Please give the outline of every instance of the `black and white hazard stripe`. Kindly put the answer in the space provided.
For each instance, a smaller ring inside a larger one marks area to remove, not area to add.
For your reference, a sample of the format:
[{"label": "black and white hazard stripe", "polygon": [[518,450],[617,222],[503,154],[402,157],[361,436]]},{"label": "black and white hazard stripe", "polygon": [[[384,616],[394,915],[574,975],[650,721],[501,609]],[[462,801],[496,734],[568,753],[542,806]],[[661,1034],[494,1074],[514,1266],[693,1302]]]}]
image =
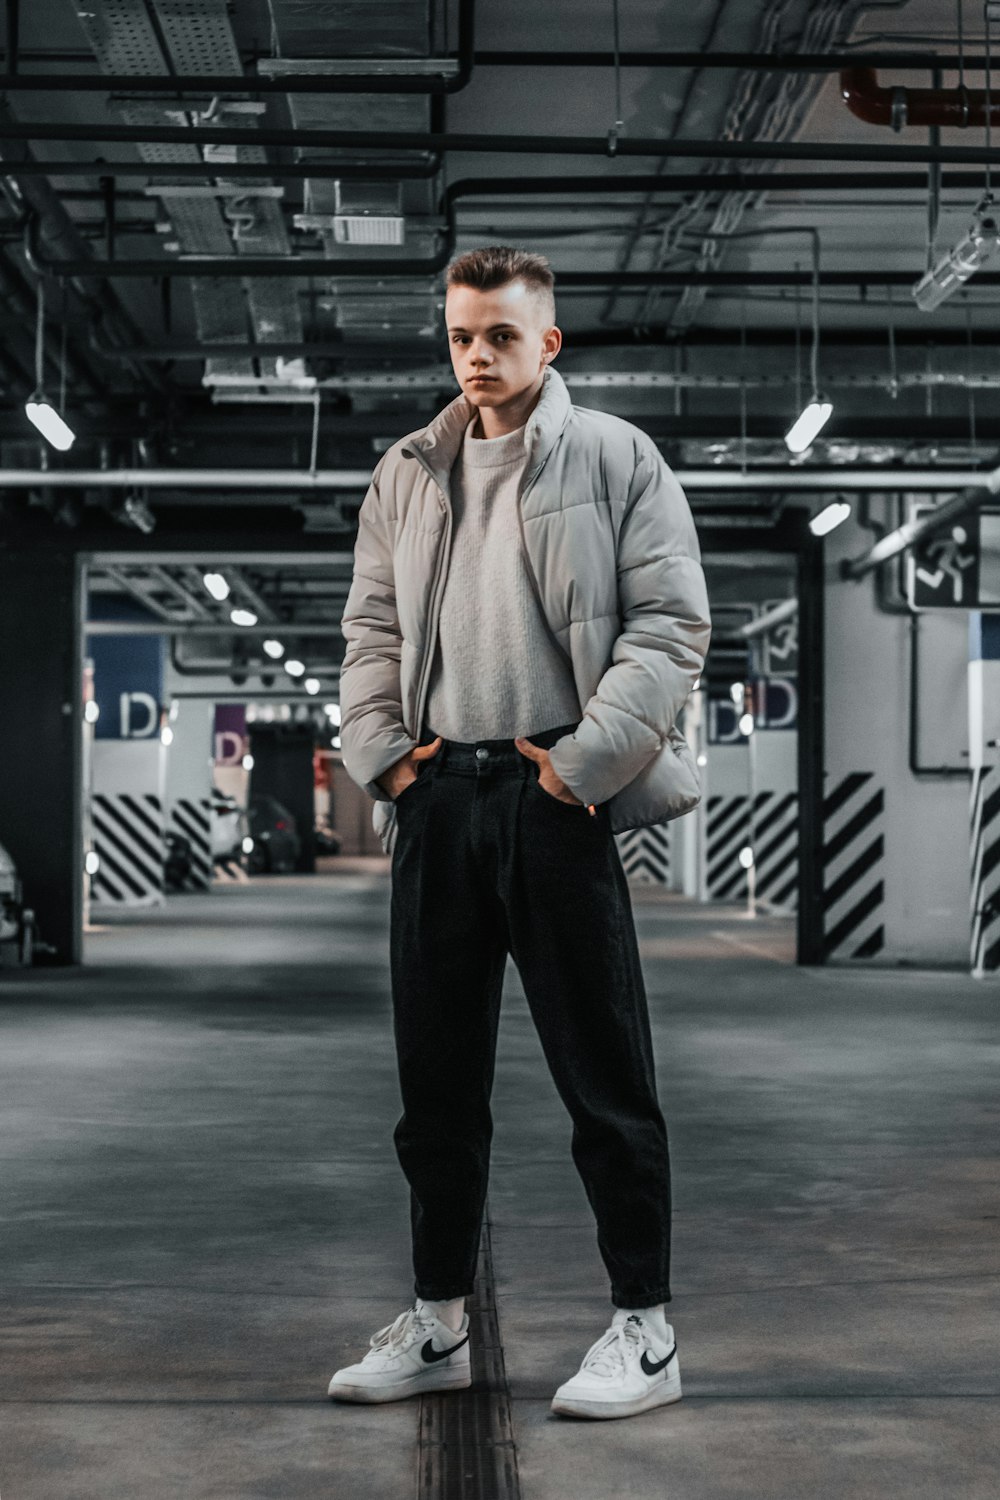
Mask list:
[{"label": "black and white hazard stripe", "polygon": [[95,794],[92,799],[91,812],[93,846],[99,860],[99,867],[91,882],[91,900],[144,906],[162,900],[164,891],[164,839],[163,816],[160,800],[155,794]]},{"label": "black and white hazard stripe", "polygon": [[974,976],[981,977],[1000,968],[1000,765],[973,768],[970,804],[970,840],[971,862],[970,899],[971,909],[971,968]]},{"label": "black and white hazard stripe", "polygon": [[842,778],[823,800],[823,954],[825,959],[871,958],[885,946],[884,915],[884,793],[871,772],[853,772]]},{"label": "black and white hazard stripe", "polygon": [[210,804],[208,799],[195,799],[177,798],[171,809],[170,819],[172,829],[183,836],[187,841],[190,853],[190,870],[181,888],[185,890],[207,889],[211,884],[214,875],[211,842]]},{"label": "black and white hazard stripe", "polygon": [[[754,796],[752,842],[755,871],[755,896],[770,906],[792,912],[797,906],[798,865],[798,798],[794,791],[762,790]],[[713,795],[708,799],[706,834],[707,887],[710,899],[733,900],[746,898],[748,891],[747,871],[739,862],[739,852],[751,842],[748,794]]]},{"label": "black and white hazard stripe", "polygon": [[754,860],[756,876],[755,894],[757,899],[776,909],[793,912],[798,906],[798,797],[796,792],[764,791],[755,798],[754,825]]},{"label": "black and white hazard stripe", "polygon": [[668,885],[670,874],[670,824],[650,826],[628,830],[616,836],[620,856],[627,878],[638,883]]},{"label": "black and white hazard stripe", "polygon": [[705,852],[706,864],[706,882],[709,898],[717,900],[737,899],[746,893],[746,873],[739,863],[738,852],[748,843],[748,824],[749,798],[746,794],[713,794],[707,799]]}]

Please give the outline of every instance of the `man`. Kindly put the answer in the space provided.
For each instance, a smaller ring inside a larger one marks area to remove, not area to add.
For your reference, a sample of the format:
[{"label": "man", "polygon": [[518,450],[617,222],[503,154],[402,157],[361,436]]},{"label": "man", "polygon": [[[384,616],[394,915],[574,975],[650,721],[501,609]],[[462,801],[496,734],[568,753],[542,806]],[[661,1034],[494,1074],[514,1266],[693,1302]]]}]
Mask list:
[{"label": "man", "polygon": [[361,509],[353,580],[341,626],[348,645],[341,672],[341,745],[348,773],[375,798],[374,820],[392,857],[390,956],[395,1038],[404,1112],[393,1138],[410,1190],[416,1302],[373,1336],[363,1360],[335,1372],[330,1397],[370,1403],[470,1385],[468,1314],[486,1195],[492,1125],[490,1102],[502,981],[508,952],[516,963],[553,1080],[573,1120],[572,1154],[596,1216],[599,1248],[611,1278],[612,1322],[552,1400],[553,1411],[593,1417],[627,1416],[681,1398],[674,1330],[667,1321],[671,1200],[667,1134],[656,1093],[647,1006],[627,883],[613,833],[682,813],[698,800],[697,774],[675,720],[701,671],[711,629],[697,538],[686,498],[648,436],[617,417],[575,407],[551,363],[560,349],[551,270],[542,256],[489,246],[458,257],[447,274],[446,323],[460,395],[431,424],[386,451]]}]

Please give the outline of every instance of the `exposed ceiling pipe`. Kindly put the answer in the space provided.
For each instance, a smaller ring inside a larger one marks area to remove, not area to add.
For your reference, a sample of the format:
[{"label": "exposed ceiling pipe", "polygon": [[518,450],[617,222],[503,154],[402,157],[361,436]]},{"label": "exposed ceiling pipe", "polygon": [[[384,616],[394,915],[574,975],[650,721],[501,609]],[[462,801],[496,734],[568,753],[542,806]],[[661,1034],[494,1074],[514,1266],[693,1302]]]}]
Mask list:
[{"label": "exposed ceiling pipe", "polygon": [[[151,432],[171,442],[180,434],[186,443],[205,442],[214,459],[221,459],[224,444],[235,465],[247,462],[247,445],[277,439],[290,445],[293,437],[308,442],[313,428],[313,401],[300,405],[283,401],[254,411],[252,425],[241,411],[227,414],[224,403],[180,401],[162,414],[149,406],[148,399],[123,396],[109,409],[86,409],[86,428],[77,446],[118,438],[132,440],[148,438]],[[979,432],[977,443],[972,445],[968,412],[899,415],[888,408],[875,413],[871,402],[864,410],[849,414],[838,411],[827,430],[835,443],[877,442],[899,444],[909,451],[944,441],[995,451],[1000,441],[993,429]],[[656,411],[631,410],[622,413],[635,425],[659,442],[677,444],[704,439],[782,439],[788,425],[787,411],[747,412],[744,424],[737,410],[677,414],[665,410],[662,401]],[[357,463],[369,464],[372,438],[386,445],[405,433],[425,426],[440,408],[440,403],[426,400],[421,403],[401,404],[391,411],[330,409],[322,414],[323,439],[350,444]],[[37,440],[20,403],[0,404],[0,440],[37,446]],[[0,491],[9,475],[6,469],[0,473]],[[826,451],[822,437],[818,451]]]},{"label": "exposed ceiling pipe", "polygon": [[[181,276],[262,277],[325,277],[331,280],[355,278],[369,279],[408,278],[437,275],[447,264],[453,254],[457,230],[452,218],[444,229],[442,247],[434,256],[424,259],[381,259],[354,257],[343,260],[325,257],[179,255],[176,259],[74,260],[48,256],[41,248],[37,219],[32,214],[25,225],[25,256],[36,273],[57,276],[96,274],[108,277],[177,277]],[[601,286],[632,287],[668,286],[749,287],[814,285],[813,271],[721,271],[695,269],[684,270],[613,271],[599,270],[556,272],[557,288]],[[912,285],[914,272],[859,269],[820,272],[820,284],[827,286]],[[979,273],[977,285],[1000,284],[1000,273]]]},{"label": "exposed ceiling pipe", "polygon": [[[870,67],[850,67],[842,71],[840,77],[841,93],[852,115],[872,124],[890,126],[896,133],[909,126],[934,126],[954,128],[984,127],[987,119],[987,95],[985,90],[968,88],[963,85],[953,89],[933,88],[884,87],[879,85],[876,71]],[[991,125],[1000,125],[1000,99],[994,95],[988,106]]]},{"label": "exposed ceiling pipe", "polygon": [[[839,145],[831,142],[665,139],[657,137],[618,138],[610,147],[607,136],[523,135],[404,131],[352,131],[266,128],[254,133],[254,146],[362,152],[366,151],[451,152],[496,155],[549,155],[767,161],[823,161],[926,164],[931,161],[961,165],[986,164],[995,158],[985,147]],[[25,123],[0,120],[0,140],[146,144],[151,145],[247,145],[246,131],[226,126],[135,126],[115,124]]]},{"label": "exposed ceiling pipe", "polygon": [[[480,67],[565,67],[622,68],[687,70],[694,68],[825,73],[836,72],[856,64],[859,58],[868,66],[906,71],[924,71],[934,66],[956,71],[962,64],[971,71],[983,71],[984,57],[950,55],[918,50],[811,53],[770,53],[669,50],[615,53],[596,50],[532,50],[490,49],[473,51],[473,64]],[[279,82],[256,74],[176,76],[171,82],[178,91],[209,90],[214,94],[257,92],[327,92],[323,74],[287,72]],[[0,91],[61,89],[65,87],[101,91],[92,74],[40,72],[24,74],[9,66],[7,73],[0,76]],[[126,91],[162,91],[167,87],[161,77],[128,74],[106,77],[103,87]],[[36,63],[92,63],[91,53],[39,48],[21,51],[21,60]],[[355,88],[340,91],[372,92],[386,74],[357,72],[352,79]],[[388,59],[351,59],[356,68],[387,66]]]},{"label": "exposed ceiling pipe", "polygon": [[1000,492],[1000,467],[991,472],[925,517],[906,523],[878,540],[867,552],[856,558],[842,560],[840,567],[841,576],[857,580],[873,569],[917,544],[973,510],[995,499]]},{"label": "exposed ceiling pipe", "polygon": [[[750,390],[781,391],[799,384],[794,368],[775,374],[761,373],[747,377],[739,373],[680,371],[561,371],[563,379],[570,389],[600,389],[637,391],[660,390]],[[311,390],[376,395],[389,392],[436,392],[454,387],[452,367],[444,364],[414,371],[355,371],[315,378]],[[895,372],[891,382],[896,389],[954,388],[970,390],[1000,390],[1000,369],[975,370],[964,368]],[[824,388],[883,391],[890,386],[889,376],[873,369],[859,373],[828,370],[823,381]],[[248,383],[244,375],[205,375],[203,384],[215,390],[244,389]],[[258,376],[252,383],[262,390],[280,391],[288,386],[280,377]]]},{"label": "exposed ceiling pipe", "polygon": [[[735,347],[745,343],[753,347],[776,348],[795,347],[795,329],[760,327],[747,329],[699,328],[676,331],[667,326],[639,327],[563,330],[563,354],[583,349],[657,347],[696,349],[703,347]],[[269,355],[360,362],[416,363],[427,359],[435,344],[429,339],[417,349],[400,349],[397,344],[377,343],[351,344],[329,341],[246,343],[239,345],[241,355]],[[114,349],[95,338],[91,340],[96,353],[107,359],[163,361],[202,361],[208,358],[231,355],[234,346],[214,343],[165,343]],[[996,335],[990,327],[968,330],[935,328],[932,339],[922,327],[894,330],[894,342],[898,346],[962,347],[973,345],[995,345]],[[885,331],[873,329],[838,329],[824,330],[823,341],[826,347],[885,349]]]},{"label": "exposed ceiling pipe", "polygon": [[[366,163],[316,160],[267,164],[267,177],[294,180],[312,178],[356,180],[432,179],[442,170],[442,159],[438,153],[422,161],[387,161],[384,156]],[[32,159],[17,162],[17,172],[5,173],[0,160],[0,176],[60,178],[85,177],[147,177],[157,174],[158,169],[146,161],[133,161],[112,163],[75,160],[57,161]],[[169,162],[170,179],[216,179],[219,175],[219,163],[210,159],[192,162]],[[225,163],[225,179],[250,179],[259,183],[262,167],[254,162]]]},{"label": "exposed ceiling pipe", "polygon": [[[285,638],[297,641],[309,637],[342,636],[341,623],[311,623],[307,621],[285,622],[278,626],[273,622],[244,627],[236,627],[225,622],[218,625],[187,622],[177,622],[166,617],[162,622],[150,621],[87,621],[84,626],[86,634],[91,636],[112,635],[159,635],[176,633],[199,637],[235,636],[239,638],[270,637],[280,632]],[[281,662],[275,662],[275,670],[281,669]]]},{"label": "exposed ceiling pipe", "polygon": [[[0,471],[0,489],[41,486],[48,488],[173,488],[272,490],[276,491],[367,490],[371,480],[371,469],[299,471],[284,469],[147,469],[69,470],[8,469]],[[698,469],[677,467],[673,472],[684,488],[693,491],[753,492],[758,491],[812,492],[833,489],[868,491],[952,490],[964,486],[978,477],[975,470],[893,467],[865,469],[831,466],[821,468],[793,467],[776,470],[731,470],[716,466]],[[1000,476],[1000,468],[988,477]]]},{"label": "exposed ceiling pipe", "polygon": [[[72,278],[72,290],[88,309],[90,316],[106,322],[115,332],[123,332],[131,343],[139,334],[138,328],[120,302],[114,290],[93,270],[87,248],[74,221],[47,179],[33,177],[24,182],[20,181],[20,162],[11,162],[5,151],[0,157],[0,188],[19,214],[44,219],[47,238],[60,249],[80,257],[77,271],[65,273]],[[138,369],[132,372],[150,389],[162,392],[169,388],[161,373]],[[103,391],[103,385],[77,357],[73,361],[76,372],[85,371],[87,383],[94,389]],[[8,107],[0,100],[0,127],[10,116]]]}]

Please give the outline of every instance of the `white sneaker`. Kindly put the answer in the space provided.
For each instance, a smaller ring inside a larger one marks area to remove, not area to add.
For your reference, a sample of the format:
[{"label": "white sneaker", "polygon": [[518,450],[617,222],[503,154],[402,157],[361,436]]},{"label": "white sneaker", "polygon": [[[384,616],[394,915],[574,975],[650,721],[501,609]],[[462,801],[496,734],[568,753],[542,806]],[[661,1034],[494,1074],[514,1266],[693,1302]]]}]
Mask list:
[{"label": "white sneaker", "polygon": [[386,1402],[432,1391],[468,1388],[471,1384],[469,1314],[465,1311],[460,1329],[456,1332],[417,1302],[371,1338],[369,1351],[360,1362],[335,1371],[327,1391],[330,1398],[358,1402]]},{"label": "white sneaker", "polygon": [[577,1374],[558,1388],[551,1404],[551,1410],[557,1413],[596,1418],[612,1418],[634,1415],[654,1407],[681,1400],[681,1389],[677,1351],[672,1325],[666,1324],[667,1343],[645,1318],[620,1309],[615,1313],[610,1329],[588,1349]]}]

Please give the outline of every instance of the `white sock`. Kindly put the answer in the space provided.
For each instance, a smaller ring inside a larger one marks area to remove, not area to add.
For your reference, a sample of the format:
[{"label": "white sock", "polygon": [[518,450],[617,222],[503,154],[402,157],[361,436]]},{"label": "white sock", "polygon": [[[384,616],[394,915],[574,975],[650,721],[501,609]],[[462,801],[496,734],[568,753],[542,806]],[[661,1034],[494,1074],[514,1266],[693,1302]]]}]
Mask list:
[{"label": "white sock", "polygon": [[663,1341],[668,1341],[668,1335],[665,1308],[662,1304],[656,1307],[624,1309],[626,1315],[633,1313],[643,1318]]},{"label": "white sock", "polygon": [[426,1308],[444,1324],[456,1332],[461,1328],[464,1314],[465,1297],[442,1301],[431,1301],[426,1299],[418,1298],[418,1306]]}]

